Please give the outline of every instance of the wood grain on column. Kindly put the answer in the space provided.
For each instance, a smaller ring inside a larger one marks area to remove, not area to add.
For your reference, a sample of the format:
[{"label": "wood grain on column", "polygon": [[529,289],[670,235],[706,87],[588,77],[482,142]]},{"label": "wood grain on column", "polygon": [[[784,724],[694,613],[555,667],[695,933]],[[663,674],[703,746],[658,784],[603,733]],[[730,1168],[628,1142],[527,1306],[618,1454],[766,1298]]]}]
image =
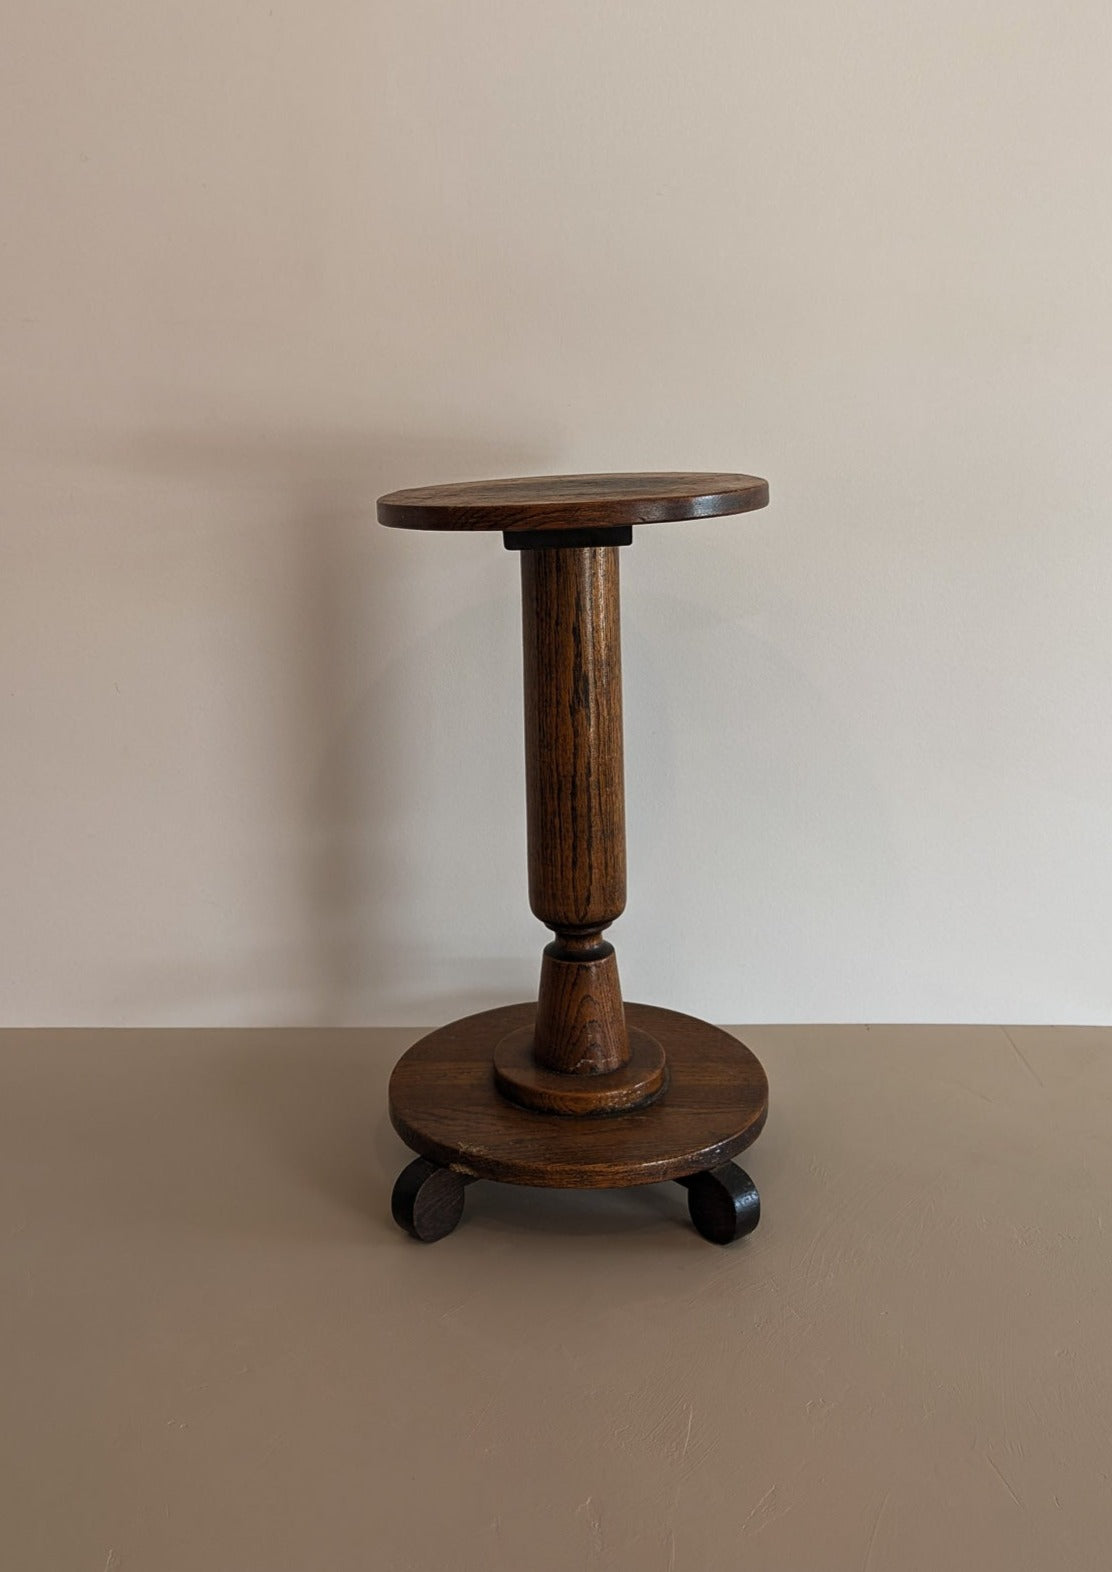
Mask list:
[{"label": "wood grain on column", "polygon": [[625,844],[618,548],[588,547],[522,552],[524,684],[530,904],[537,918],[559,932],[596,933],[622,913],[625,905]]},{"label": "wood grain on column", "polygon": [[544,954],[535,1043],[536,1062],[550,1069],[580,1074],[613,1071],[628,1062],[629,1054],[616,961],[600,933],[624,910],[626,889],[618,547],[593,546],[523,551],[522,581],[529,892],[532,910],[558,937]]}]

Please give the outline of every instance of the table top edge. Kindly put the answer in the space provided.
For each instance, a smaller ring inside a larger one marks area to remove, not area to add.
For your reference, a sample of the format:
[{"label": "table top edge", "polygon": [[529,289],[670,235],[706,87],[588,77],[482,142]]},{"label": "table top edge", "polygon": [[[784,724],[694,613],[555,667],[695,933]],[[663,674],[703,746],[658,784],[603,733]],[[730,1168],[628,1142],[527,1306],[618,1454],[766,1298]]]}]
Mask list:
[{"label": "table top edge", "polygon": [[[525,531],[620,527],[636,524],[686,521],[744,513],[765,507],[769,499],[768,481],[745,473],[660,473],[514,477],[403,489],[381,495],[377,501],[377,520],[388,527],[448,531]],[[553,494],[543,494],[548,485]],[[505,487],[505,497],[496,495]]]}]

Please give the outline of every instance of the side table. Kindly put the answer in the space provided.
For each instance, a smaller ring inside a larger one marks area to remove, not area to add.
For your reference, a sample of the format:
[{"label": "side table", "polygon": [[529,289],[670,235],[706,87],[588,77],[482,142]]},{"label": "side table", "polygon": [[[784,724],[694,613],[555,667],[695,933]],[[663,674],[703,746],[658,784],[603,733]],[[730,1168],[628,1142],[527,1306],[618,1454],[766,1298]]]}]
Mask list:
[{"label": "side table", "polygon": [[705,1239],[725,1244],[754,1229],[761,1204],[753,1181],[731,1159],[756,1139],[766,1119],[769,1086],[759,1060],[735,1038],[702,1020],[654,1005],[623,1003],[614,948],[602,935],[625,907],[625,848],[618,549],[631,543],[633,525],[744,513],[768,504],[767,482],[748,475],[667,473],[521,478],[418,488],[390,493],[377,501],[378,520],[384,525],[420,530],[502,531],[505,547],[521,553],[529,887],[531,911],[556,935],[543,952],[538,999],[469,1015],[427,1035],[405,1053],[390,1078],[390,1115],[397,1133],[419,1156],[398,1177],[391,1204],[397,1224],[427,1243],[451,1233],[462,1217],[465,1186],[479,1179],[541,1187],[602,1188],[674,1181],[686,1186],[691,1220]]}]

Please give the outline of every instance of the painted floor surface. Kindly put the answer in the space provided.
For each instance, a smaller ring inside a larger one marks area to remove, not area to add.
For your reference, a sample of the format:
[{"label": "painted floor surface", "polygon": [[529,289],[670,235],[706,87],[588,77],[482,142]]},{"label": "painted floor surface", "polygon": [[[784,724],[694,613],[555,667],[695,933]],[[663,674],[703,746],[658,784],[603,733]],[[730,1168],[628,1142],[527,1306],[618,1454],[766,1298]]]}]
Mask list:
[{"label": "painted floor surface", "polygon": [[1108,1568],[1112,1520],[1112,1031],[1096,1029],[783,1027],[741,1031],[769,1068],[773,1106],[766,1132],[742,1160],[761,1188],[766,1216],[753,1238],[720,1250],[692,1232],[679,1186],[583,1195],[473,1185],[461,1229],[431,1248],[410,1242],[389,1219],[389,1187],[407,1156],[384,1116],[387,1073],[415,1031],[8,1032],[0,1035],[0,1349],[0,1504],[5,1564],[22,1572],[714,1572],[965,1572]]}]

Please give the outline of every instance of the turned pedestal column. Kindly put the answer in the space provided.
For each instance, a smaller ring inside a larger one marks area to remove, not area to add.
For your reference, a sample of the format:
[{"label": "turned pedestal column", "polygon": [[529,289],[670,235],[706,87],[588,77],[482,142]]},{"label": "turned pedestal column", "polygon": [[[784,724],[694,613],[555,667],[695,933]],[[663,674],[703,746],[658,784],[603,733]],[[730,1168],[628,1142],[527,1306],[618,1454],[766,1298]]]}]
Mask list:
[{"label": "turned pedestal column", "polygon": [[675,1180],[687,1187],[691,1218],[703,1236],[724,1244],[757,1226],[760,1205],[756,1187],[731,1159],[757,1137],[767,1113],[767,1081],[759,1062],[737,1039],[703,1021],[656,1006],[623,1003],[615,952],[604,931],[624,910],[626,894],[620,627],[619,555],[638,524],[742,513],[767,504],[767,483],[746,475],[646,474],[531,478],[412,489],[380,498],[377,515],[383,524],[421,530],[499,531],[521,562],[529,885],[531,910],[555,935],[543,952],[537,1001],[483,1012],[434,1031],[405,1053],[390,1079],[390,1113],[397,1132],[420,1157],[403,1172],[393,1192],[393,1216],[415,1237],[430,1242],[453,1230],[462,1215],[465,1184],[480,1178],[543,1187],[611,1187]]}]

